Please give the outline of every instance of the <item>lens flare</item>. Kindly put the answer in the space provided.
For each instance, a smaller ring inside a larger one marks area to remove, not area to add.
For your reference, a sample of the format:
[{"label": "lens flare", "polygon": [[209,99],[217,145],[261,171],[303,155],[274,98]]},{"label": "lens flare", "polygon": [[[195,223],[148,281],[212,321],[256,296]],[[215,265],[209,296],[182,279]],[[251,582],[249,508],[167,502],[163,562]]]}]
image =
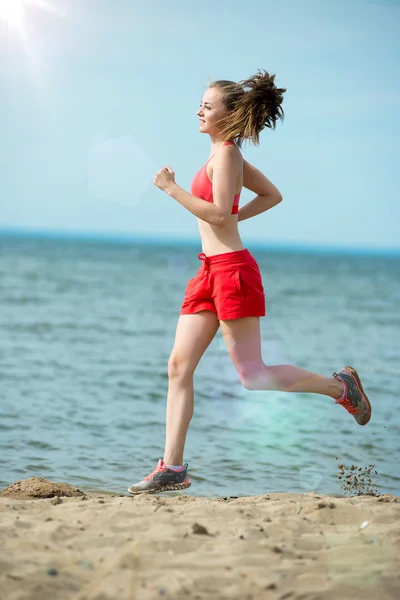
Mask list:
[{"label": "lens flare", "polygon": [[10,28],[15,29],[22,29],[23,25],[24,13],[24,2],[21,0],[0,0],[0,19],[6,23]]},{"label": "lens flare", "polygon": [[9,29],[16,31],[23,32],[26,25],[26,10],[29,6],[56,13],[59,12],[55,3],[48,0],[0,0],[0,20],[7,25]]}]

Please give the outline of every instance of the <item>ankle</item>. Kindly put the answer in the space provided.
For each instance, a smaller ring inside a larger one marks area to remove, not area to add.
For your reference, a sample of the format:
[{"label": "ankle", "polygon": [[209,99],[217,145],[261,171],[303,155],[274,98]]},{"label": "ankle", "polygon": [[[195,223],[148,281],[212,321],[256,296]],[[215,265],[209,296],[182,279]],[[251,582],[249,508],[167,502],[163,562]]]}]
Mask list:
[{"label": "ankle", "polygon": [[183,457],[180,457],[172,455],[166,455],[163,459],[164,464],[168,465],[169,466],[181,466],[184,464],[183,461]]},{"label": "ankle", "polygon": [[346,388],[343,382],[335,378],[334,379],[332,385],[333,394],[333,398],[337,400],[341,398],[342,398]]}]

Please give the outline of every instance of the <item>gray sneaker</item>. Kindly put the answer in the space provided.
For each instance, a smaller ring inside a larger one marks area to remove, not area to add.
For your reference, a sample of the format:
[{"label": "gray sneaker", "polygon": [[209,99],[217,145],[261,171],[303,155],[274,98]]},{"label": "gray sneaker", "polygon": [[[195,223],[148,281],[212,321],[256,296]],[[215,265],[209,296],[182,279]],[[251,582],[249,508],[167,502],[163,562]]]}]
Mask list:
[{"label": "gray sneaker", "polygon": [[188,463],[184,464],[181,470],[177,471],[169,468],[165,464],[162,459],[160,459],[157,466],[150,474],[146,476],[144,480],[132,485],[128,490],[130,494],[140,494],[145,493],[150,494],[173,490],[180,490],[190,487],[191,483],[187,473]]},{"label": "gray sneaker", "polygon": [[351,414],[352,414],[359,425],[366,425],[369,421],[371,417],[371,406],[369,401],[363,390],[359,376],[356,370],[349,366],[347,366],[338,373],[333,373],[333,376],[344,383],[345,388],[341,397],[334,401],[335,403],[340,404]]}]

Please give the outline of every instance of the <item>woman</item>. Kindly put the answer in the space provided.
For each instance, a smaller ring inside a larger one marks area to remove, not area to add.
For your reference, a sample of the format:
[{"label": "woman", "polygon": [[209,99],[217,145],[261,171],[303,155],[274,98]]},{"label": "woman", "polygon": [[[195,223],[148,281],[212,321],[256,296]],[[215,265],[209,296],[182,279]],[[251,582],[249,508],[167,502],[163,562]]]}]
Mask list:
[{"label": "woman", "polygon": [[[371,415],[371,406],[364,392],[357,372],[351,367],[346,367],[329,378],[289,365],[266,366],[261,356],[260,317],[265,316],[265,298],[261,275],[256,261],[242,243],[238,229],[238,222],[264,212],[282,201],[281,193],[260,171],[243,159],[240,150],[243,140],[247,139],[258,145],[260,131],[266,127],[274,129],[278,118],[283,120],[284,113],[281,107],[285,90],[277,87],[274,82],[275,77],[262,70],[249,79],[238,83],[223,80],[213,82],[206,91],[197,114],[200,120],[199,131],[210,136],[211,150],[209,159],[192,181],[191,195],[176,184],[173,170],[168,165],[158,172],[154,180],[155,185],[170,195],[197,217],[203,252],[197,256],[203,262],[195,277],[188,282],[177,326],[175,341],[168,363],[169,382],[166,415],[166,443],[164,457],[144,480],[131,486],[128,491],[133,494],[158,492],[187,488],[191,485],[183,459],[184,446],[187,432],[194,408],[193,374],[202,356],[220,327],[229,353],[243,386],[250,390],[273,390],[316,393],[331,397],[353,415],[359,425],[367,425]],[[239,199],[242,185],[258,195],[238,211]]]}]

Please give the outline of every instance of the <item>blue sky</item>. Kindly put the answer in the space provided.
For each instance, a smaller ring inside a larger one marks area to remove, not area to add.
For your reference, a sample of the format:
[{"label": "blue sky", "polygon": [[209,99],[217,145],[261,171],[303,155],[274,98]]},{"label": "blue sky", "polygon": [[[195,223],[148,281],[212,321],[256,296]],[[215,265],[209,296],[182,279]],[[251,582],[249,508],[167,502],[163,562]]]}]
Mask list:
[{"label": "blue sky", "polygon": [[[167,163],[175,170],[177,183],[188,191],[192,177],[209,157],[210,137],[198,133],[197,109],[209,79],[242,80],[263,68],[276,75],[276,84],[287,89],[284,102],[285,120],[275,131],[262,131],[260,147],[243,146],[244,157],[260,169],[282,190],[283,203],[260,216],[238,224],[244,243],[251,242],[361,248],[400,249],[399,223],[400,57],[400,1],[390,0],[240,1],[220,0],[210,3],[115,0],[47,0],[55,8],[51,13],[30,4],[25,10],[25,39],[0,21],[0,183],[0,229],[15,228],[198,239],[196,217],[152,184],[155,172]],[[241,204],[253,198],[253,193],[243,189]]]}]

